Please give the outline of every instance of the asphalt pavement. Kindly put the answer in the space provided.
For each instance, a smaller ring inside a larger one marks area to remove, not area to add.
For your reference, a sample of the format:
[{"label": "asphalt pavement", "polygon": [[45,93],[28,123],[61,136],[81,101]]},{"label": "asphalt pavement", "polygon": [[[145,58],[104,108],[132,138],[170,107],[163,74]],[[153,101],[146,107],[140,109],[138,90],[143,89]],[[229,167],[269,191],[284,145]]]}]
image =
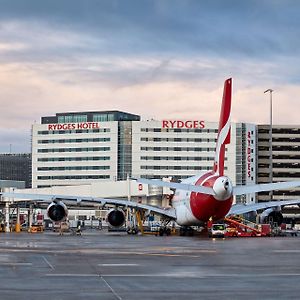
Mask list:
[{"label": "asphalt pavement", "polygon": [[61,300],[94,299],[188,299],[300,299],[300,237],[294,237],[209,239],[200,237],[159,236],[134,236],[123,233],[112,233],[96,231],[84,231],[82,236],[75,236],[68,234],[61,236],[54,232],[36,233],[0,233],[0,299],[25,299],[57,299]]}]

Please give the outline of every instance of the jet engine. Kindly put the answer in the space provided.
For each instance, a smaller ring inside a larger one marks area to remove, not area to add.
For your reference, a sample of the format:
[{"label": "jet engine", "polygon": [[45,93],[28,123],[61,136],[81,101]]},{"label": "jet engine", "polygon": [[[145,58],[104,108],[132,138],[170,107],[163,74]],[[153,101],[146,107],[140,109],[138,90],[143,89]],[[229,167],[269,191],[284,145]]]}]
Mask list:
[{"label": "jet engine", "polygon": [[272,208],[266,209],[266,210],[262,212],[261,217],[260,215],[261,222],[266,223],[275,223],[275,222],[279,225],[281,225],[283,221],[283,216],[280,210],[280,209],[276,208]]},{"label": "jet engine", "polygon": [[122,209],[118,208],[115,208],[108,211],[106,218],[106,222],[107,222],[113,227],[118,228],[122,226],[125,222],[126,216],[125,218],[125,213]]},{"label": "jet engine", "polygon": [[63,202],[59,201],[54,201],[48,206],[47,210],[47,214],[50,219],[55,222],[59,222],[63,221],[67,218],[68,214],[68,210],[66,206]]}]

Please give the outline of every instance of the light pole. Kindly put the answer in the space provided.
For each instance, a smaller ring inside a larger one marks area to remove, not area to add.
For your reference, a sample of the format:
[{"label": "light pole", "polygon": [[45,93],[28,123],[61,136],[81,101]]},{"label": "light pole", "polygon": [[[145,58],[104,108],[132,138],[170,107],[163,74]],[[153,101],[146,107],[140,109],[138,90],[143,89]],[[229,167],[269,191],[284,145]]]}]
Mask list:
[{"label": "light pole", "polygon": [[[272,154],[272,95],[273,91],[272,89],[268,89],[263,93],[268,93],[269,91],[270,97],[270,124],[269,133],[269,137],[270,147],[269,145],[270,153],[270,181],[272,184],[273,180],[273,171]],[[270,191],[269,196],[270,194],[270,199],[272,202],[273,198],[273,191]]]}]

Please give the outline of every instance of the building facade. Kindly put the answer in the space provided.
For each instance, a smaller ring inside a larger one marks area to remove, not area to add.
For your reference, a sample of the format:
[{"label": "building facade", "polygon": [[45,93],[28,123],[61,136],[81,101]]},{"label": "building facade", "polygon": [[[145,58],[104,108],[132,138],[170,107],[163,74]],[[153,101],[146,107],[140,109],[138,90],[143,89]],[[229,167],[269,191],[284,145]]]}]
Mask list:
[{"label": "building facade", "polygon": [[31,188],[31,170],[32,166],[31,155],[32,154],[24,153],[22,154],[0,154],[0,180],[25,181],[25,188]]},{"label": "building facade", "polygon": [[[170,177],[174,180],[178,180],[210,170],[213,164],[218,128],[218,124],[201,120],[183,120],[141,121],[139,116],[117,111],[103,111],[97,112],[61,113],[50,117],[42,117],[41,124],[34,124],[32,130],[32,186],[36,188],[67,185],[80,185],[103,180],[111,181],[118,180],[125,180],[128,176],[154,178]],[[231,130],[231,142],[228,146],[226,152],[225,172],[232,180],[234,185],[239,184],[254,184],[256,180],[256,125],[240,123],[233,123]],[[237,202],[251,202],[255,201],[254,195],[237,198]]]},{"label": "building facade", "polygon": [[[300,126],[277,125],[273,125],[272,130],[272,154],[270,150],[270,125],[257,125],[258,135],[258,155],[257,178],[257,183],[267,183],[273,180],[273,182],[288,181],[300,181]],[[273,200],[282,200],[295,199],[300,197],[300,188],[286,190],[273,192]],[[269,192],[258,193],[258,201],[269,201],[271,196]]]},{"label": "building facade", "polygon": [[[139,177],[151,178],[172,177],[172,179],[178,180],[211,170],[213,165],[218,129],[218,123],[202,121],[176,120],[164,120],[162,121],[144,121],[132,123],[132,177]],[[225,174],[230,177],[234,185],[249,184],[255,184],[256,180],[256,126],[252,124],[236,123],[232,123],[231,132],[231,143],[226,147],[225,168]],[[238,197],[237,202],[255,202],[255,195],[249,195],[246,197]]]},{"label": "building facade", "polygon": [[[61,113],[50,117],[42,117],[41,124],[34,124],[32,127],[32,186],[35,188],[48,187],[56,185],[79,185],[99,180],[115,180],[119,179],[118,174],[121,173],[124,166],[123,162],[129,159],[126,153],[130,152],[130,145],[126,144],[127,140],[121,123],[130,123],[134,120],[138,121],[140,117],[135,115],[117,111],[103,111],[101,112]],[[131,170],[125,170],[127,173]],[[122,157],[123,153],[126,157]]]}]

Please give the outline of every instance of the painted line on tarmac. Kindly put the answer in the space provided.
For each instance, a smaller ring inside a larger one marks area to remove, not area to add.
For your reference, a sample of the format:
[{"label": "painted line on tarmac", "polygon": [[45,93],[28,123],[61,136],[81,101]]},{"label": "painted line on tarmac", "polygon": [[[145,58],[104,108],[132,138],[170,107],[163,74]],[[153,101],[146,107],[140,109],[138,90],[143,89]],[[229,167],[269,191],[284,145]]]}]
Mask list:
[{"label": "painted line on tarmac", "polygon": [[45,274],[46,277],[65,277],[63,278],[70,277],[93,277],[100,278],[105,284],[109,289],[113,295],[114,295],[116,299],[121,300],[123,300],[122,299],[112,287],[104,278],[102,275],[96,274]]},{"label": "painted line on tarmac", "polygon": [[48,266],[53,270],[55,269],[51,263],[43,256],[42,256],[44,261],[45,261]]},{"label": "painted line on tarmac", "polygon": [[101,276],[106,277],[165,277],[192,278],[216,278],[220,277],[231,278],[239,278],[266,277],[284,277],[282,276],[290,277],[294,277],[292,276],[299,277],[300,273],[291,273],[269,274],[242,274],[244,275],[238,274],[215,274],[209,275],[197,274],[185,272],[181,273],[182,272],[175,274],[177,273],[171,274],[173,273],[152,274],[104,274]]},{"label": "painted line on tarmac", "polygon": [[100,277],[101,279],[107,286],[111,291],[115,297],[119,300],[123,300],[122,299],[115,291],[108,283],[103,277],[103,276]]},{"label": "painted line on tarmac", "polygon": [[156,253],[136,253],[134,254],[149,256],[154,256],[171,257],[186,257],[199,258],[200,256],[193,255],[179,254],[172,254]]},{"label": "painted line on tarmac", "polygon": [[56,273],[58,274],[45,274],[46,277],[99,277],[99,274],[69,274],[63,273],[65,274]]},{"label": "painted line on tarmac", "polygon": [[32,263],[13,263],[9,262],[5,263],[1,262],[0,265],[1,266],[32,266]]},{"label": "painted line on tarmac", "polygon": [[104,277],[169,277],[190,278],[215,278],[219,277],[232,278],[245,278],[262,277],[260,278],[267,277],[285,277],[283,276],[290,277],[300,277],[300,273],[284,273],[272,274],[268,273],[262,274],[199,274],[192,272],[185,272],[175,273],[161,273],[155,274],[151,273],[143,274],[101,274],[103,275],[95,274],[72,274],[74,273],[68,274],[64,273],[60,274],[59,273],[55,274],[46,274],[43,276],[50,277],[100,277],[104,281]]},{"label": "painted line on tarmac", "polygon": [[114,266],[118,267],[125,266],[138,266],[141,264],[131,263],[126,263],[128,264],[124,263],[122,264],[120,263],[113,263],[109,264],[98,264],[98,266],[106,266],[110,267],[110,266],[114,267]]},{"label": "painted line on tarmac", "polygon": [[295,250],[291,249],[289,250],[272,250],[272,252],[279,253],[300,253],[300,250],[298,249],[293,249]]}]

